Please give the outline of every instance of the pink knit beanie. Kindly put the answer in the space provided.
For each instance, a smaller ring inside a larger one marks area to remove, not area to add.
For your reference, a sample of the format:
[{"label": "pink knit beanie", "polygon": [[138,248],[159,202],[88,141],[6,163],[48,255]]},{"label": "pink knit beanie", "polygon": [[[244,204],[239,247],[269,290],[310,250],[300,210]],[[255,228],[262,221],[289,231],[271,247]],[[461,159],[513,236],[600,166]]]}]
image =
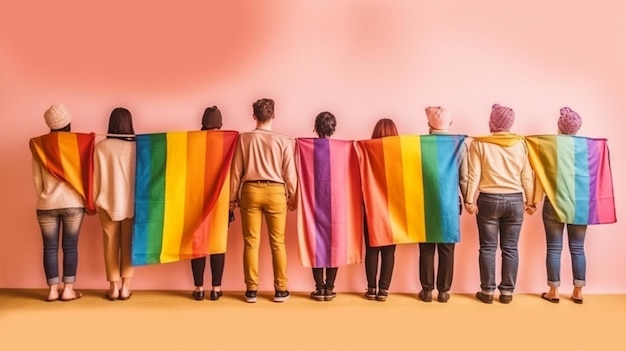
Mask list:
[{"label": "pink knit beanie", "polygon": [[491,132],[510,131],[515,119],[515,115],[513,110],[511,108],[499,105],[500,104],[494,104],[492,107],[492,111],[490,117],[489,126]]},{"label": "pink knit beanie", "polygon": [[582,124],[582,120],[579,114],[574,111],[568,107],[564,107],[560,109],[560,116],[558,120],[558,126],[559,130],[562,134],[571,135],[575,135],[580,128]]},{"label": "pink knit beanie", "polygon": [[447,130],[451,123],[451,119],[450,115],[446,109],[442,107],[436,107],[430,106],[426,108],[425,107],[425,111],[428,119],[428,123],[431,128],[435,130]]}]

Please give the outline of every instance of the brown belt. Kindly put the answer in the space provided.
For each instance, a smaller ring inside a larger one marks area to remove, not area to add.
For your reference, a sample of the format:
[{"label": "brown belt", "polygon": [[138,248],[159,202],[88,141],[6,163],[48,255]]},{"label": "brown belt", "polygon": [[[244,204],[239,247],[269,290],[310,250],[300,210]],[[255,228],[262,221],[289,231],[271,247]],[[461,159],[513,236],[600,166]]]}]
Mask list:
[{"label": "brown belt", "polygon": [[249,180],[244,183],[251,184],[266,184],[264,185],[271,184],[279,184],[283,185],[285,183],[268,180]]}]

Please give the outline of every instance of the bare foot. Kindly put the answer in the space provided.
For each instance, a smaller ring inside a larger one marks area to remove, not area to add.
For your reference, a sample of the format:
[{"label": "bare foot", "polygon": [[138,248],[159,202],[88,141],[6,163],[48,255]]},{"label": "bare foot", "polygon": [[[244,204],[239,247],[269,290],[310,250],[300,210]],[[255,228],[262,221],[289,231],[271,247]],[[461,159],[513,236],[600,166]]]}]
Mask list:
[{"label": "bare foot", "polygon": [[49,293],[47,298],[46,301],[50,302],[55,301],[59,299],[59,293],[58,288],[55,284],[54,286],[50,286]]}]

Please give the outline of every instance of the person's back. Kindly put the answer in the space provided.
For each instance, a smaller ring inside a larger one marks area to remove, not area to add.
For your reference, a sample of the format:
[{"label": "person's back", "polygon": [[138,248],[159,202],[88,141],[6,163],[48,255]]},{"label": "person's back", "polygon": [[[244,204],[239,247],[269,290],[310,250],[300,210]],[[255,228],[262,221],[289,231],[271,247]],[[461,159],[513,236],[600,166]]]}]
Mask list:
[{"label": "person's back", "polygon": [[253,117],[256,121],[256,130],[240,134],[231,166],[231,209],[239,205],[242,219],[242,231],[244,239],[244,272],[246,288],[245,297],[246,301],[252,303],[256,302],[259,283],[258,268],[258,254],[260,243],[262,221],[265,217],[270,241],[274,274],[275,303],[286,301],[290,295],[287,289],[287,256],[285,244],[286,209],[295,210],[295,196],[297,180],[293,149],[290,139],[272,132],[272,121],[274,117],[274,101],[270,99],[260,99],[253,104]]}]

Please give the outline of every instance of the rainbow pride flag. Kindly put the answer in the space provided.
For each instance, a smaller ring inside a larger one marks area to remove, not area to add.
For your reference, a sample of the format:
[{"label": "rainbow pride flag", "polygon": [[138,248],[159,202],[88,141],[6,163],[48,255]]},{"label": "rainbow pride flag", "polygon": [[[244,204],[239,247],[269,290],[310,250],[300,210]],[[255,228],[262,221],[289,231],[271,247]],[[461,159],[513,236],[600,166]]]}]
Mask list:
[{"label": "rainbow pride flag", "polygon": [[529,152],[529,159],[538,180],[555,210],[560,221],[564,223],[585,225],[590,224],[616,223],[616,216],[612,178],[607,140],[564,135],[538,135],[525,137]]},{"label": "rainbow pride flag", "polygon": [[460,242],[459,193],[459,160],[461,148],[466,136],[458,135],[426,135],[418,136],[409,135],[388,137],[357,142],[360,158],[361,175],[370,246],[424,242],[451,243]]},{"label": "rainbow pride flag", "polygon": [[52,132],[29,140],[29,145],[34,159],[52,174],[56,178],[67,183],[81,195],[84,200],[86,214],[94,214],[97,212],[93,196],[93,155],[95,143],[95,134],[76,133],[70,132]]},{"label": "rainbow pride flag", "polygon": [[136,139],[137,147],[135,213],[132,247],[132,265],[140,265],[171,262],[203,256],[208,254],[225,252],[228,225],[230,165],[239,133],[232,131],[195,131],[137,135]]},{"label": "rainbow pride flag", "polygon": [[297,142],[297,154],[296,161],[299,180],[298,185],[298,197],[297,220],[299,257],[302,265],[306,267],[334,267],[363,262],[363,207],[358,160],[353,141],[346,141],[322,138],[299,138]]}]

